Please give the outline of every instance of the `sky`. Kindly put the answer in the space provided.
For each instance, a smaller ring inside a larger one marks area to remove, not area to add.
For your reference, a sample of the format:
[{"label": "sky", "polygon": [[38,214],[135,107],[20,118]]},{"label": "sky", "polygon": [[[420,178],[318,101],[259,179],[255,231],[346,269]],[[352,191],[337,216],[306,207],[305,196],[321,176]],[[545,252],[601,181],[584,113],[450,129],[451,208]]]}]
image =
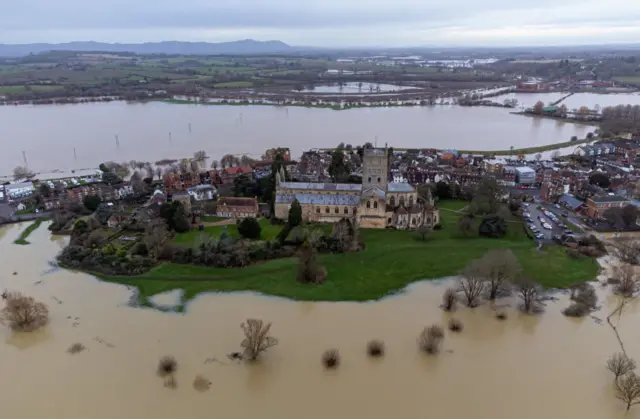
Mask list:
[{"label": "sky", "polygon": [[153,42],[166,40],[220,42],[243,39],[276,40],[299,46],[350,47],[472,46],[576,45],[640,42],[640,0],[338,0],[95,0],[22,0],[6,2],[0,14],[0,42],[11,44],[42,42],[94,41],[128,43]]}]

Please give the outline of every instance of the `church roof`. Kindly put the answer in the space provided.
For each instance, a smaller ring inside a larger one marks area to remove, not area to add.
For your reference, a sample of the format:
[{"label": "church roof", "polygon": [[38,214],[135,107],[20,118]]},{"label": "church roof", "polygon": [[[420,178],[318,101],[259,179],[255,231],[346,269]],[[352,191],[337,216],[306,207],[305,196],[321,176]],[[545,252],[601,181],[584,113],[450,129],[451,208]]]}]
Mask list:
[{"label": "church roof", "polygon": [[388,184],[388,189],[387,187],[388,192],[392,193],[407,192],[414,192],[415,190],[412,185],[402,182],[393,182]]},{"label": "church roof", "polygon": [[284,203],[291,204],[296,198],[300,204],[323,205],[336,205],[357,206],[360,202],[360,197],[358,196],[337,193],[335,194],[322,194],[300,193],[276,193],[276,203]]},{"label": "church roof", "polygon": [[362,184],[353,184],[331,183],[319,183],[297,182],[280,182],[280,188],[287,189],[312,190],[335,191],[347,191],[358,192],[362,190]]},{"label": "church roof", "polygon": [[371,196],[375,195],[382,199],[385,199],[386,195],[386,194],[383,190],[376,186],[371,186],[367,188],[362,192],[362,196]]}]

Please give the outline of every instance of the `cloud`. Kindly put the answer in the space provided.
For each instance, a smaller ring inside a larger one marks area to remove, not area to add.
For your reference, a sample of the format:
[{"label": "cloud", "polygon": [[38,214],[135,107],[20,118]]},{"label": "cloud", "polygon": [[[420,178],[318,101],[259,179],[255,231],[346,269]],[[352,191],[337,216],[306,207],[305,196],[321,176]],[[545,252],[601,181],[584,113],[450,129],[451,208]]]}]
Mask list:
[{"label": "cloud", "polygon": [[382,45],[473,44],[488,42],[496,44],[515,41],[529,43],[564,43],[569,39],[583,43],[621,42],[640,40],[634,27],[640,27],[640,3],[627,0],[566,0],[560,3],[555,0],[540,0],[533,2],[506,0],[341,0],[234,0],[156,0],[149,2],[138,0],[106,0],[99,2],[88,0],[23,0],[9,3],[0,15],[0,38],[5,42],[22,42],[88,40],[119,42],[137,42],[167,40],[220,41],[248,38],[263,39],[280,39],[291,44],[327,46]]}]

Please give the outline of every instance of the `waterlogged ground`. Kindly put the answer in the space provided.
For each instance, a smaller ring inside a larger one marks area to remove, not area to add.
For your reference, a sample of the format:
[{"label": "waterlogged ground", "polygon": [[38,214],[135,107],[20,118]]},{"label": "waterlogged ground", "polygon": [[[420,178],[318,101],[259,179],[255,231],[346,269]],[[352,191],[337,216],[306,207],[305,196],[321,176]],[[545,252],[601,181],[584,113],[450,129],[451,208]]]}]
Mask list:
[{"label": "waterlogged ground", "polygon": [[[559,313],[567,303],[563,294],[558,302],[548,302],[542,317],[525,316],[508,307],[509,318],[503,322],[496,320],[489,305],[472,310],[462,309],[453,314],[464,322],[465,330],[459,335],[446,334],[443,353],[436,357],[425,357],[416,351],[416,336],[426,324],[446,322],[450,316],[437,308],[447,281],[415,284],[405,294],[370,303],[302,303],[247,294],[219,294],[202,296],[189,304],[187,315],[127,307],[132,292],[123,286],[100,282],[87,275],[56,269],[50,265],[62,242],[49,237],[45,224],[31,235],[29,247],[12,244],[24,226],[16,225],[0,230],[0,287],[25,292],[50,305],[51,325],[33,334],[16,334],[0,327],[0,394],[2,418],[93,419],[253,418],[270,419],[295,418],[315,419],[364,417],[373,419],[474,418],[509,419],[570,418],[591,419],[640,418],[640,405],[625,416],[624,408],[614,397],[611,374],[603,367],[608,356],[620,349],[611,328],[592,319],[568,320]],[[236,351],[242,337],[240,325],[248,316],[273,321],[273,333],[281,342],[257,365],[247,365],[230,361],[225,354]],[[634,301],[625,308],[619,327],[628,353],[640,361],[639,306]],[[177,390],[167,389],[155,374],[158,358],[169,353],[178,359]],[[328,348],[339,348],[343,363],[337,371],[327,372],[320,365],[320,354]],[[365,342],[374,338],[385,340],[388,354],[378,361],[365,357]],[[604,319],[618,300],[599,287],[603,309],[594,316]],[[193,382],[197,374],[212,382],[208,390],[194,389]],[[66,351],[76,341],[87,349],[73,356]]]}]

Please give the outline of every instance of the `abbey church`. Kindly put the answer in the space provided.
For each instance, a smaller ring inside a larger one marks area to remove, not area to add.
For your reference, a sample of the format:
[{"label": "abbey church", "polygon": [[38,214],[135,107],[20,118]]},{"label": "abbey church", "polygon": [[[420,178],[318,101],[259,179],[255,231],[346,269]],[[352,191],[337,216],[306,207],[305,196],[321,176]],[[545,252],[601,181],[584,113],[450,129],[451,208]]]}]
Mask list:
[{"label": "abbey church", "polygon": [[387,148],[383,149],[365,149],[363,159],[362,184],[286,182],[281,180],[280,174],[276,174],[276,187],[275,216],[280,219],[287,219],[290,206],[296,200],[301,204],[303,219],[307,221],[330,223],[337,222],[343,218],[348,218],[356,222],[361,228],[378,228],[393,227],[399,229],[413,229],[423,226],[432,227],[439,223],[439,211],[435,206],[431,195],[425,198],[419,197],[415,188],[407,183],[389,182]]}]

